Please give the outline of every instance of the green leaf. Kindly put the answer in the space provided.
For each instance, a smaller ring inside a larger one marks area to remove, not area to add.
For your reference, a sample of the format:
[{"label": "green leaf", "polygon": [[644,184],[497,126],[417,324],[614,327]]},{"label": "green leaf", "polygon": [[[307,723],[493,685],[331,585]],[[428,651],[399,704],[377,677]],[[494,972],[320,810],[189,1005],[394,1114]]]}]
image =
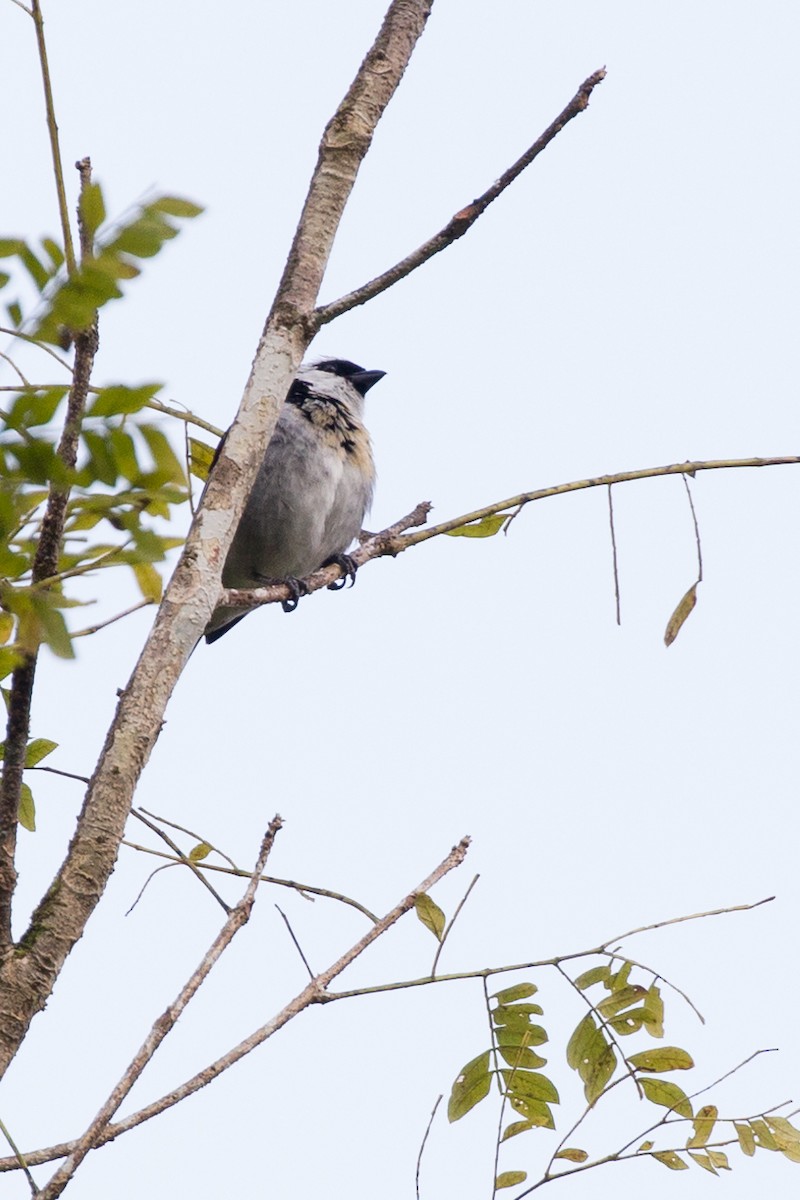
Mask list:
[{"label": "green leaf", "polygon": [[665,645],[670,646],[674,641],[688,617],[694,609],[697,599],[697,592],[698,580],[684,595],[673,612],[668,622],[664,636]]},{"label": "green leaf", "polygon": [[506,512],[504,513],[487,515],[475,522],[463,525],[452,530],[446,531],[447,535],[453,537],[460,537],[483,538],[494,536],[500,531],[511,514]]},{"label": "green leaf", "polygon": [[688,1165],[673,1151],[663,1151],[659,1152],[653,1152],[652,1157],[673,1170],[684,1170],[688,1169]]},{"label": "green leaf", "polygon": [[748,1156],[754,1156],[756,1148],[755,1138],[752,1130],[749,1125],[741,1123],[734,1122],[734,1126],[742,1152]]},{"label": "green leaf", "polygon": [[100,186],[96,183],[90,183],[82,188],[79,200],[79,211],[84,226],[93,241],[95,234],[106,218],[105,204]]},{"label": "green leaf", "polygon": [[533,1127],[555,1129],[555,1122],[551,1110],[546,1102],[520,1096],[512,1095],[509,1100],[512,1108],[525,1118],[527,1124]]},{"label": "green leaf", "polygon": [[559,1094],[554,1084],[545,1076],[539,1072],[524,1070],[511,1070],[504,1068],[500,1072],[505,1082],[507,1092],[509,1096],[515,1095],[523,1098],[553,1103],[559,1103]]},{"label": "green leaf", "polygon": [[30,787],[23,782],[21,786],[18,819],[19,823],[24,828],[30,832],[35,832],[36,827],[35,820],[35,808],[33,796]]},{"label": "green leaf", "polygon": [[[501,1004],[492,1010],[492,1019],[496,1025],[505,1025],[517,1027],[527,1027],[530,1014],[543,1015],[543,1010],[540,1005],[533,1003],[522,1003],[510,1005]],[[541,1041],[547,1041],[546,1034]]]},{"label": "green leaf", "polygon": [[664,1005],[659,987],[654,983],[649,989],[643,1006],[646,1012],[645,1023],[647,1027],[647,1031],[653,1038],[662,1038],[664,1034],[663,1020],[664,1016]]},{"label": "green leaf", "polygon": [[57,271],[63,264],[65,260],[65,256],[62,247],[50,237],[42,237],[41,242],[43,248],[51,260],[54,270]]},{"label": "green leaf", "polygon": [[87,408],[87,416],[96,417],[105,417],[128,414],[140,411],[161,389],[163,385],[159,383],[151,383],[134,387],[122,385],[105,386]]},{"label": "green leaf", "polygon": [[497,1175],[495,1182],[495,1189],[499,1190],[517,1185],[526,1181],[528,1174],[524,1171],[506,1171]]},{"label": "green leaf", "polygon": [[628,1059],[629,1065],[636,1070],[655,1072],[691,1069],[694,1065],[692,1058],[686,1051],[676,1047],[660,1047],[632,1055]]},{"label": "green leaf", "polygon": [[148,562],[132,563],[132,569],[143,598],[153,603],[160,603],[163,587],[161,578],[155,568]]},{"label": "green leaf", "polygon": [[710,1138],[718,1117],[718,1108],[713,1105],[706,1105],[699,1110],[693,1124],[694,1134],[687,1142],[687,1148],[697,1148],[704,1147]]},{"label": "green leaf", "polygon": [[706,1170],[715,1175],[717,1175],[717,1171],[706,1154],[700,1154],[690,1151],[689,1152],[689,1157]]},{"label": "green leaf", "polygon": [[609,1044],[602,1053],[592,1064],[591,1068],[587,1073],[584,1085],[584,1093],[588,1103],[592,1106],[603,1092],[607,1084],[613,1076],[617,1065],[617,1060],[613,1047]]},{"label": "green leaf", "polygon": [[204,482],[207,480],[216,452],[212,447],[197,439],[190,436],[188,440],[189,450],[189,465],[191,473]]},{"label": "green leaf", "polygon": [[628,985],[615,990],[605,999],[599,1002],[596,1007],[598,1013],[602,1016],[607,1018],[618,1014],[624,1009],[646,997],[646,990],[639,985]]},{"label": "green leaf", "polygon": [[37,738],[28,743],[25,756],[25,767],[32,767],[36,765],[55,750],[59,744],[48,739],[42,738]]},{"label": "green leaf", "polygon": [[579,975],[575,981],[575,985],[581,990],[585,990],[597,983],[601,982],[607,984],[610,977],[610,967],[606,964],[593,967]]},{"label": "green leaf", "polygon": [[490,1052],[487,1051],[469,1062],[460,1072],[452,1087],[448,1107],[448,1119],[452,1123],[460,1119],[488,1094],[491,1084],[491,1075],[489,1071]]},{"label": "green leaf", "polygon": [[[518,1000],[521,1000],[533,995],[538,991],[538,987],[534,984],[530,983],[520,983],[493,994],[492,998],[497,1000],[500,1006],[504,1006]],[[531,1011],[536,1011],[541,1012],[541,1009],[531,1009]]]},{"label": "green leaf", "polygon": [[501,1143],[524,1132],[528,1131],[536,1127],[531,1121],[524,1120],[511,1123],[504,1131],[501,1138]]},{"label": "green leaf", "polygon": [[622,963],[617,972],[611,975],[608,981],[608,987],[614,991],[619,991],[628,986],[628,981],[632,968],[632,963],[627,961]]},{"label": "green leaf", "polygon": [[694,1116],[691,1103],[685,1092],[677,1085],[669,1081],[644,1077],[638,1081],[646,1098],[652,1103],[663,1106],[674,1111],[680,1116],[690,1119]]},{"label": "green leaf", "polygon": [[25,267],[33,280],[38,290],[41,292],[48,282],[51,276],[50,272],[39,260],[30,247],[23,243],[22,249],[18,252],[18,256],[21,262]]},{"label": "green leaf", "polygon": [[207,842],[200,842],[192,848],[187,857],[192,862],[196,863],[205,859],[213,848]]},{"label": "green leaf", "polygon": [[414,903],[416,914],[423,925],[430,930],[439,942],[441,942],[446,922],[445,915],[429,895],[424,893],[417,896]]},{"label": "green leaf", "polygon": [[147,445],[156,467],[159,480],[164,483],[168,482],[182,484],[186,482],[183,466],[177,457],[168,439],[162,430],[153,425],[141,424],[139,430]]},{"label": "green leaf", "polygon": [[538,1068],[545,1065],[547,1060],[520,1043],[507,1043],[498,1047],[499,1053],[507,1064],[512,1067],[530,1069]]},{"label": "green leaf", "polygon": [[201,215],[204,211],[203,207],[196,204],[187,199],[175,196],[166,195],[160,197],[149,206],[153,211],[162,212],[174,217],[183,218],[193,218]]},{"label": "green leaf", "polygon": [[15,328],[20,326],[23,322],[23,314],[19,302],[15,301],[8,304],[6,308],[11,323]]},{"label": "green leaf", "polygon": [[578,1163],[582,1163],[588,1160],[589,1155],[585,1150],[576,1148],[564,1148],[556,1153],[554,1157],[557,1159],[565,1159],[572,1162]]},{"label": "green leaf", "polygon": [[2,611],[0,614],[0,644],[5,644],[11,636],[14,628],[14,617],[10,612]]}]

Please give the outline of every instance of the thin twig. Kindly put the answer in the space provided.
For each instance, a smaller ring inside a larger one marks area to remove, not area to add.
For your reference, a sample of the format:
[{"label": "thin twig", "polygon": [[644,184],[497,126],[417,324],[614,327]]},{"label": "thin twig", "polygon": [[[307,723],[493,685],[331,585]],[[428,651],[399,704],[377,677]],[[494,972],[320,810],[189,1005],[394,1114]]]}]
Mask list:
[{"label": "thin twig", "polygon": [[314,974],[286,915],[276,903],[275,907],[281,916],[286,926],[290,936],[294,944],[309,975],[310,979],[314,979]]},{"label": "thin twig", "polygon": [[776,896],[771,896],[756,902],[701,912],[664,920],[632,929],[607,940],[601,944],[601,952],[605,953],[611,945],[622,941],[631,936],[682,923],[692,921],[744,911],[750,911],[774,900]]},{"label": "thin twig", "polygon": [[27,1163],[3,1121],[0,1118],[0,1130],[11,1148],[18,1163],[20,1168],[25,1175],[31,1190],[32,1196],[36,1197],[40,1191],[31,1173]]},{"label": "thin twig", "polygon": [[144,406],[179,420],[188,425],[194,425],[219,438],[223,436],[224,431],[189,411],[185,411],[152,398]]},{"label": "thin twig", "polygon": [[141,811],[132,808],[131,815],[144,824],[167,844],[180,859],[182,863],[190,868],[195,875],[221,906],[228,916],[231,911],[230,907],[216,891],[192,859],[183,853],[180,848],[173,840]]},{"label": "thin twig", "polygon": [[420,1200],[420,1177],[421,1165],[424,1151],[432,1126],[436,1113],[443,1097],[440,1093],[433,1107],[420,1147],[417,1159],[415,1176],[416,1200]]},{"label": "thin twig", "polygon": [[[341,893],[301,882],[263,875],[262,882],[291,889],[310,900],[315,896],[340,902],[359,911],[374,924],[380,919],[361,903]],[[250,873],[235,866],[227,867],[202,861],[195,864],[201,871],[211,871],[238,877],[247,877]],[[135,851],[166,859],[172,863],[183,863],[183,858],[173,857],[157,850],[123,839],[121,844]],[[219,854],[224,853],[216,849]]]},{"label": "thin twig", "polygon": [[608,499],[609,521],[612,550],[613,571],[616,613],[616,624],[621,627],[621,610],[618,565],[618,559],[613,508],[612,489],[611,484],[608,487]]},{"label": "thin twig", "polygon": [[[30,389],[31,386],[21,370],[9,355],[0,351],[0,359],[7,362],[17,374],[22,382],[23,389]],[[16,386],[9,386],[1,388],[0,390],[17,392],[21,389]]]},{"label": "thin twig", "polygon": [[400,262],[376,278],[337,300],[316,309],[314,316],[317,326],[322,326],[355,307],[365,303],[410,274],[465,234],[493,201],[501,195],[551,142],[571,120],[587,108],[592,91],[605,78],[606,70],[601,68],[586,79],[563,111],[517,161],[510,167],[481,196],[467,204],[451,219],[445,227]]},{"label": "thin twig", "polygon": [[136,604],[117,614],[105,620],[94,625],[72,633],[70,634],[73,639],[92,635],[145,607],[152,606],[156,601],[146,598]]},{"label": "thin twig", "polygon": [[230,857],[207,838],[189,828],[179,824],[142,807],[140,811],[157,822],[179,831],[194,839],[196,843],[203,843],[225,860],[236,873],[249,876],[249,872],[242,872]]},{"label": "thin twig", "polygon": [[70,276],[76,272],[76,261],[73,246],[57,125],[44,32],[44,23],[39,0],[32,0],[30,13],[34,21],[45,102],[46,117],[56,189],[67,271]]},{"label": "thin twig", "polygon": [[700,583],[703,579],[703,567],[701,541],[697,516],[687,475],[685,472],[681,477],[685,488],[691,512],[694,528],[698,562],[698,575],[697,582]]},{"label": "thin twig", "polygon": [[249,919],[259,881],[276,836],[282,825],[282,819],[277,815],[272,820],[263,838],[257,860],[243,897],[229,914],[222,928],[198,966],[172,1003],[153,1025],[149,1034],[110,1095],[84,1133],[75,1143],[66,1160],[40,1192],[41,1200],[53,1200],[61,1194],[90,1150],[102,1142],[112,1117],[126,1097],[161,1044],[174,1027],[179,1018],[231,941]]},{"label": "thin twig", "polygon": [[[53,358],[62,366],[72,374],[74,369],[71,364],[62,358],[49,346],[32,335],[25,333],[18,329],[0,326],[0,333],[24,340],[49,354]],[[56,385],[37,385],[41,387],[63,386],[60,384]],[[95,391],[100,389],[91,388],[90,390]]]},{"label": "thin twig", "polygon": [[431,977],[435,976],[438,963],[446,940],[456,920],[464,906],[471,892],[479,880],[480,875],[476,874],[470,883],[464,895],[456,908],[450,921],[445,928],[435,954],[431,970]]}]

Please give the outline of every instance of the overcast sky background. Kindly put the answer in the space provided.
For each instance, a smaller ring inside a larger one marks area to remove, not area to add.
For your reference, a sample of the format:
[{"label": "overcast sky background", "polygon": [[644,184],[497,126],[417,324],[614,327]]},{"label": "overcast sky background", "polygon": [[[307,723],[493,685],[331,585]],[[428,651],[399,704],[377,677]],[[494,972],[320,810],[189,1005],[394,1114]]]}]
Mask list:
[{"label": "overcast sky background", "polygon": [[[342,891],[383,913],[415,886],[465,833],[474,838],[468,862],[434,893],[449,915],[477,871],[482,875],[447,944],[439,969],[456,971],[582,950],[633,926],[776,895],[773,905],[634,938],[627,950],[689,992],[708,1025],[667,992],[667,1042],[692,1051],[698,1071],[673,1079],[692,1092],[762,1047],[778,1047],[704,1098],[740,1117],[800,1095],[796,937],[800,891],[797,802],[797,467],[701,474],[692,484],[706,566],[697,609],[669,651],[662,640],[666,620],[697,571],[691,516],[679,477],[626,485],[614,490],[623,623],[616,628],[606,497],[600,489],[528,507],[505,538],[438,540],[364,568],[353,591],[317,594],[293,616],[263,609],[188,663],[137,802],[204,835],[249,867],[270,816],[285,817],[269,872]],[[333,299],[401,258],[485,189],[545,128],[594,69],[609,68],[589,107],[459,243],[379,299],[326,328],[312,348],[388,372],[367,402],[380,479],[369,528],[382,528],[427,498],[440,520],[536,486],[684,460],[798,453],[796,11],[786,2],[542,3],[437,0],[427,31],[381,124],[340,230],[322,298]],[[316,156],[319,136],[376,32],[386,0],[236,5],[76,1],[44,8],[65,163],[88,154],[115,215],[152,189],[186,195],[207,207],[103,316],[97,382],[164,380],[166,395],[223,427],[235,412]],[[416,1154],[435,1098],[488,1040],[480,986],[464,983],[349,1001],[308,1012],[204,1092],[90,1157],[68,1192],[78,1200],[170,1196],[413,1197]],[[0,1116],[24,1151],[79,1134],[217,931],[222,913],[188,874],[162,872],[125,918],[153,862],[126,849],[98,911],[0,1091]],[[283,907],[314,969],[322,969],[365,931],[365,919],[338,904],[263,888],[254,915],[132,1094],[124,1113],[161,1095],[269,1018],[307,979],[273,902]],[[77,665],[43,658],[32,733],[61,743],[51,765],[88,775],[152,617],[147,611],[79,643]],[[14,4],[2,10],[4,133],[3,231],[32,237],[58,229],[31,23]],[[424,1200],[483,1200],[490,1195],[497,1107],[489,1100],[452,1128],[439,1111],[422,1166]],[[20,927],[61,859],[82,797],[79,784],[36,776],[39,831],[21,839]],[[698,1167],[678,1175],[642,1162],[606,1167],[558,1184],[559,1196],[700,1197],[717,1185]],[[430,968],[435,942],[411,914],[341,979],[343,988],[420,975]],[[548,1070],[561,1091],[561,1133],[580,1112],[581,1088],[564,1063],[563,1044],[583,1009],[556,972],[536,973],[552,1043]],[[607,1153],[659,1118],[623,1087],[573,1143]],[[798,1167],[761,1151],[750,1161],[732,1147],[728,1198],[796,1190]],[[542,1171],[555,1135],[536,1131],[504,1147],[500,1168]],[[133,580],[99,581],[103,599],[77,627],[136,601]],[[50,359],[25,352],[18,361],[35,381],[54,382]],[[9,1200],[30,1194],[17,1175],[0,1185]]]}]

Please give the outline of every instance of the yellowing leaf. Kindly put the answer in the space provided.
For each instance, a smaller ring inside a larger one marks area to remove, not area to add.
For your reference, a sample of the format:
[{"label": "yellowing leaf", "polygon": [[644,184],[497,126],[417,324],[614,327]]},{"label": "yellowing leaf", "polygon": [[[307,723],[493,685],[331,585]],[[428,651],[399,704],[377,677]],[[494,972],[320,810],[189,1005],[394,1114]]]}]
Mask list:
[{"label": "yellowing leaf", "polygon": [[525,1132],[535,1127],[533,1123],[526,1120],[514,1122],[508,1126],[502,1134],[501,1141],[505,1141],[523,1132]]},{"label": "yellowing leaf", "polygon": [[504,1188],[511,1187],[524,1182],[527,1178],[527,1173],[523,1171],[506,1171],[497,1175],[495,1182],[495,1189],[499,1190]]},{"label": "yellowing leaf", "polygon": [[191,473],[204,482],[206,481],[217,452],[212,447],[197,439],[189,437],[188,441],[189,447],[189,464]]},{"label": "yellowing leaf", "polygon": [[446,531],[448,536],[459,537],[484,538],[496,535],[502,528],[504,524],[511,514],[506,512],[504,513],[487,515],[475,522],[463,525],[455,529]]},{"label": "yellowing leaf", "polygon": [[669,619],[664,636],[665,645],[669,646],[673,643],[685,622],[695,606],[697,599],[697,588],[697,582],[685,593]]},{"label": "yellowing leaf", "polygon": [[689,1151],[690,1158],[703,1168],[716,1176],[717,1172],[707,1155]]},{"label": "yellowing leaf", "polygon": [[585,1150],[576,1148],[564,1148],[556,1153],[554,1157],[557,1159],[565,1159],[572,1162],[579,1163],[585,1162],[589,1158],[588,1154]]},{"label": "yellowing leaf", "polygon": [[14,616],[10,613],[4,611],[0,613],[0,644],[5,644],[11,636],[14,626]]},{"label": "yellowing leaf", "polygon": [[629,1057],[628,1062],[634,1069],[651,1072],[691,1069],[694,1065],[692,1058],[687,1052],[677,1047],[661,1047],[638,1053]]},{"label": "yellowing leaf", "polygon": [[25,760],[25,766],[30,767],[35,766],[57,748],[59,744],[47,739],[41,738],[31,740],[26,747]]},{"label": "yellowing leaf", "polygon": [[752,1130],[749,1125],[734,1122],[734,1125],[742,1152],[748,1156],[754,1156],[756,1148],[755,1138]]},{"label": "yellowing leaf", "polygon": [[710,1138],[718,1116],[718,1109],[713,1105],[706,1105],[699,1110],[693,1124],[694,1134],[687,1142],[687,1148],[697,1148],[705,1146]]},{"label": "yellowing leaf", "polygon": [[779,1148],[777,1143],[764,1121],[757,1118],[749,1122],[754,1134],[757,1145],[765,1149],[776,1152]]},{"label": "yellowing leaf", "polygon": [[156,603],[160,602],[162,591],[162,580],[154,566],[149,562],[132,563],[132,569],[141,592],[144,599]]},{"label": "yellowing leaf", "polygon": [[538,990],[537,986],[531,983],[520,983],[493,994],[492,998],[497,1000],[499,1005],[506,1005],[518,1000],[522,1000],[535,994]]},{"label": "yellowing leaf", "polygon": [[673,1151],[653,1152],[652,1157],[661,1162],[672,1170],[683,1170],[688,1169],[688,1165]]},{"label": "yellowing leaf", "polygon": [[36,828],[35,821],[35,809],[33,797],[30,787],[24,783],[21,786],[20,799],[18,817],[19,824],[28,831],[34,832]]},{"label": "yellowing leaf", "polygon": [[415,910],[419,920],[433,933],[437,940],[441,942],[446,922],[444,913],[429,895],[423,893],[415,898]]},{"label": "yellowing leaf", "polygon": [[708,1149],[707,1154],[714,1167],[721,1169],[730,1170],[730,1168],[727,1156],[724,1152],[712,1149]]},{"label": "yellowing leaf", "polygon": [[201,842],[194,846],[187,856],[191,862],[196,863],[206,858],[213,848],[207,842]]},{"label": "yellowing leaf", "polygon": [[489,1052],[487,1051],[469,1062],[462,1070],[453,1085],[448,1105],[448,1118],[451,1123],[461,1118],[486,1096],[490,1090],[491,1076],[489,1069]]},{"label": "yellowing leaf", "polygon": [[654,1142],[649,1140],[645,1140],[638,1148],[638,1152],[644,1152],[649,1151],[654,1147]]},{"label": "yellowing leaf", "polygon": [[693,1111],[691,1103],[684,1091],[677,1085],[669,1081],[644,1077],[639,1079],[639,1083],[646,1098],[652,1103],[663,1106],[674,1111],[680,1116],[687,1118],[693,1118]]}]

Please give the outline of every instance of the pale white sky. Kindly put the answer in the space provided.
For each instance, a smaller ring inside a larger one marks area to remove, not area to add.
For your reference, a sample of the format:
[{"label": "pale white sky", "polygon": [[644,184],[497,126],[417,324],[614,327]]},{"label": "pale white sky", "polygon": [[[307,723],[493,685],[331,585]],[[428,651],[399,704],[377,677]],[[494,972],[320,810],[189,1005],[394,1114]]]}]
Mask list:
[{"label": "pale white sky", "polygon": [[[779,1046],[707,1098],[740,1117],[800,1094],[794,939],[800,893],[797,858],[797,468],[701,475],[693,485],[706,566],[697,609],[670,650],[661,642],[666,619],[696,572],[692,522],[679,478],[615,489],[623,626],[615,627],[606,497],[598,490],[529,507],[505,539],[442,539],[364,569],[352,592],[317,595],[291,617],[266,609],[193,656],[138,794],[141,805],[197,829],[247,866],[274,811],[286,818],[270,871],[349,893],[381,913],[419,882],[465,832],[475,839],[468,861],[435,895],[450,914],[476,871],[481,874],[440,965],[446,972],[579,950],[640,923],[778,895],[772,906],[641,937],[628,950],[687,990],[708,1019],[705,1029],[669,995],[666,1040],[691,1050],[699,1069],[677,1083],[698,1089],[759,1048]],[[334,298],[403,256],[488,185],[541,132],[596,67],[609,69],[590,106],[460,243],[383,297],[324,330],[314,347],[388,372],[367,403],[380,477],[370,528],[380,528],[429,498],[440,520],[530,487],[687,459],[793,454],[797,447],[797,149],[794,84],[798,18],[787,3],[558,3],[437,1],[427,32],[377,135],[342,227],[322,298]],[[340,98],[381,20],[385,0],[236,5],[74,2],[44,5],[65,162],[90,154],[113,213],[153,188],[186,195],[208,207],[102,318],[99,381],[164,379],[168,396],[224,426],[234,413],[328,116]],[[185,1194],[404,1199],[413,1196],[416,1153],[434,1100],[487,1041],[479,983],[349,1001],[306,1014],[204,1093],[90,1158],[69,1190],[79,1200]],[[79,1134],[219,927],[220,911],[190,878],[162,872],[131,917],[124,917],[150,866],[130,851],[0,1093],[0,1115],[24,1150]],[[163,1093],[252,1030],[304,985],[304,971],[273,902],[284,908],[313,966],[322,968],[365,930],[353,911],[264,889],[253,918],[131,1096],[131,1109]],[[44,661],[32,732],[61,743],[52,765],[88,774],[151,617],[145,612],[81,644],[78,665]],[[32,236],[57,229],[30,22],[10,3],[2,14],[6,232]],[[488,1101],[456,1127],[437,1117],[423,1164],[424,1200],[489,1197],[497,1110]],[[36,779],[40,832],[23,836],[21,902],[34,903],[61,858],[81,799],[78,784]],[[646,1162],[606,1168],[558,1185],[562,1196],[706,1196],[707,1175]],[[412,915],[344,977],[343,987],[418,976],[429,970],[435,944]],[[554,972],[538,974],[563,1131],[579,1113],[580,1087],[564,1064],[562,1044],[582,1010]],[[771,1154],[747,1161],[733,1148],[726,1196],[792,1195],[798,1168]],[[658,1117],[620,1088],[576,1144],[610,1151]],[[529,1133],[504,1148],[501,1167],[542,1170],[553,1135]],[[90,615],[112,613],[136,598],[126,579]],[[12,1200],[29,1192],[17,1176],[0,1188]],[[51,369],[25,354],[29,375]]]}]

